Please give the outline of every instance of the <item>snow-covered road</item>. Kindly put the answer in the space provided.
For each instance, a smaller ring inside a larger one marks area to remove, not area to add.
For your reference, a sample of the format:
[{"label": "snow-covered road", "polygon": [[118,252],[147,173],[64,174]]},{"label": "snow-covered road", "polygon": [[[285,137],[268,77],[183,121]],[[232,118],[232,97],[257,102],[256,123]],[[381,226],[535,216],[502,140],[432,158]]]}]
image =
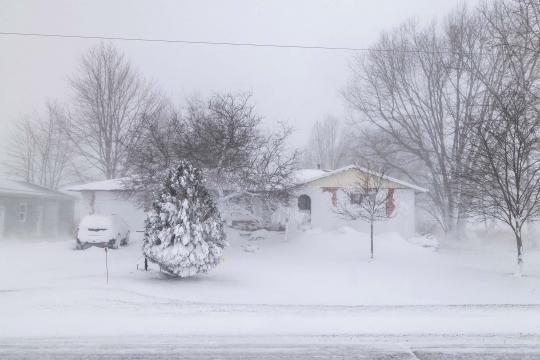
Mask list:
[{"label": "snow-covered road", "polygon": [[104,288],[80,290],[76,301],[71,302],[75,297],[72,289],[31,289],[0,293],[1,315],[4,326],[0,326],[0,337],[83,336],[87,337],[124,335],[135,336],[147,335],[152,336],[163,334],[179,336],[196,335],[219,336],[223,335],[244,336],[304,335],[379,334],[483,334],[487,333],[502,334],[523,333],[540,334],[540,305],[459,305],[453,306],[431,305],[401,306],[336,306],[197,303],[149,296],[114,288]]},{"label": "snow-covered road", "polygon": [[5,360],[40,359],[71,359],[75,360],[112,359],[116,360],[151,359],[196,359],[200,360],[221,359],[329,359],[346,359],[443,360],[450,359],[531,360],[540,358],[539,338],[535,336],[515,335],[502,337],[497,335],[477,336],[377,336],[359,335],[361,336],[293,337],[200,337],[119,337],[97,338],[39,338],[19,340],[0,340],[0,357]]}]

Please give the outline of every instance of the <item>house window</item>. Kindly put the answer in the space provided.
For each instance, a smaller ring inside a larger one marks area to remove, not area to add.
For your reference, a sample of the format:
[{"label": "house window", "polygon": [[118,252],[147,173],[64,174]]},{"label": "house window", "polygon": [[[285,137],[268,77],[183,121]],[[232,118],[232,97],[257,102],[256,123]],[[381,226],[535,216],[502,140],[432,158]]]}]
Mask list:
[{"label": "house window", "polygon": [[354,204],[358,205],[362,203],[364,196],[364,194],[358,193],[354,193],[350,195],[350,201],[353,205]]},{"label": "house window", "polygon": [[25,203],[21,203],[20,206],[20,213],[19,218],[20,222],[24,222],[26,221],[27,213],[27,204]]},{"label": "house window", "polygon": [[375,202],[376,194],[355,193],[354,193],[350,195],[350,202],[353,204],[359,205],[366,201],[368,198],[368,197],[372,199],[372,203],[374,203]]}]

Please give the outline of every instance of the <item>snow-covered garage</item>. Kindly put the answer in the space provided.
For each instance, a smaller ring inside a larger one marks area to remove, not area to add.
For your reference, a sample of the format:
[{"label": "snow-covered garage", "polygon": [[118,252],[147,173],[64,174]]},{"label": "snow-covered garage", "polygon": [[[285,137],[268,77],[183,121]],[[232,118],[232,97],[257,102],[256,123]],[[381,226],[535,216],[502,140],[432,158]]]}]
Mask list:
[{"label": "snow-covered garage", "polygon": [[121,216],[129,225],[132,233],[136,231],[144,229],[144,221],[146,217],[146,210],[140,207],[127,197],[122,184],[122,179],[112,179],[103,181],[85,184],[68,188],[67,191],[78,192],[81,194],[81,201],[79,201],[77,211],[79,219],[89,214],[111,215],[114,214]]}]

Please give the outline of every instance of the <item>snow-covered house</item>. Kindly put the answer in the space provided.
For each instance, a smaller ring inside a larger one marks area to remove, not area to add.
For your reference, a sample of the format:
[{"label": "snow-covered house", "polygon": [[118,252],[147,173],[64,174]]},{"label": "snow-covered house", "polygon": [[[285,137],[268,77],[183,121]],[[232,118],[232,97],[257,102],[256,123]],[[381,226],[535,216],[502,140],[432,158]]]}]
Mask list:
[{"label": "snow-covered house", "polygon": [[125,190],[123,186],[122,179],[112,179],[70,187],[66,191],[76,192],[80,193],[80,198],[79,205],[76,212],[76,217],[80,219],[86,215],[91,214],[111,215],[115,214],[120,216],[128,222],[132,233],[136,231],[144,229],[144,221],[146,217],[146,211],[138,206],[125,195]]},{"label": "snow-covered house", "polygon": [[[343,187],[354,186],[360,172],[362,176],[371,176],[369,170],[354,166],[347,166],[333,171],[305,169],[298,172],[299,181],[302,185],[298,191],[298,205],[300,210],[310,216],[309,226],[325,230],[336,229],[342,226],[349,226],[363,232],[370,232],[369,223],[358,220],[354,221],[341,220],[332,210],[338,202],[343,200],[345,195],[339,188]],[[375,232],[386,232],[393,231],[398,232],[405,238],[413,237],[415,230],[415,195],[428,191],[422,188],[391,177],[385,176],[386,182],[389,189],[393,189],[391,201],[388,202],[388,206],[396,207],[395,216],[384,222],[377,223],[374,228]]]},{"label": "snow-covered house", "polygon": [[[347,166],[334,171],[304,169],[296,172],[300,186],[297,193],[299,210],[309,215],[308,226],[325,230],[336,229],[345,225],[352,227],[363,232],[369,232],[369,224],[361,221],[349,221],[339,219],[332,209],[344,194],[339,190],[341,186],[352,186],[357,179],[357,173],[367,171],[358,167],[352,166]],[[125,196],[122,179],[113,179],[71,187],[68,191],[79,192],[81,198],[79,202],[78,213],[79,218],[88,214],[119,215],[129,222],[132,232],[144,229],[144,220],[149,209],[142,209]],[[386,177],[389,188],[393,189],[393,203],[397,208],[396,215],[387,221],[375,225],[375,232],[397,231],[405,238],[413,237],[414,233],[415,221],[415,195],[428,191],[417,186],[390,177]],[[242,222],[253,222],[255,227],[262,225],[257,223],[257,219],[263,220],[262,227],[275,229],[276,225],[271,223],[271,213],[255,203],[253,211],[257,218],[242,216],[229,220],[234,224],[234,220]]]},{"label": "snow-covered house", "polygon": [[73,214],[76,198],[66,194],[37,185],[21,181],[0,179],[0,237],[33,237],[67,235],[73,224]]}]

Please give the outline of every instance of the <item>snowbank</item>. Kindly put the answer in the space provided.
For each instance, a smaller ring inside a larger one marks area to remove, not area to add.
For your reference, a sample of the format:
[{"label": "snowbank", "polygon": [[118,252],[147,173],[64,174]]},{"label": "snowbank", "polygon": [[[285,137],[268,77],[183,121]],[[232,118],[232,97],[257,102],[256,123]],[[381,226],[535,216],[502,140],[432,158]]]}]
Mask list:
[{"label": "snowbank", "polygon": [[347,226],[342,226],[344,227],[340,227],[337,231],[337,233],[342,234],[353,234],[358,233],[354,228]]},{"label": "snowbank", "polygon": [[269,235],[269,232],[265,229],[260,229],[255,231],[250,235],[249,240],[254,240],[267,239]]},{"label": "snowbank", "polygon": [[243,248],[245,252],[254,252],[259,250],[259,247],[255,245],[246,245],[244,246],[243,244],[242,248]]},{"label": "snowbank", "polygon": [[417,236],[408,239],[408,242],[424,247],[436,249],[439,247],[439,243],[437,239],[434,237],[430,235],[415,235]]}]

